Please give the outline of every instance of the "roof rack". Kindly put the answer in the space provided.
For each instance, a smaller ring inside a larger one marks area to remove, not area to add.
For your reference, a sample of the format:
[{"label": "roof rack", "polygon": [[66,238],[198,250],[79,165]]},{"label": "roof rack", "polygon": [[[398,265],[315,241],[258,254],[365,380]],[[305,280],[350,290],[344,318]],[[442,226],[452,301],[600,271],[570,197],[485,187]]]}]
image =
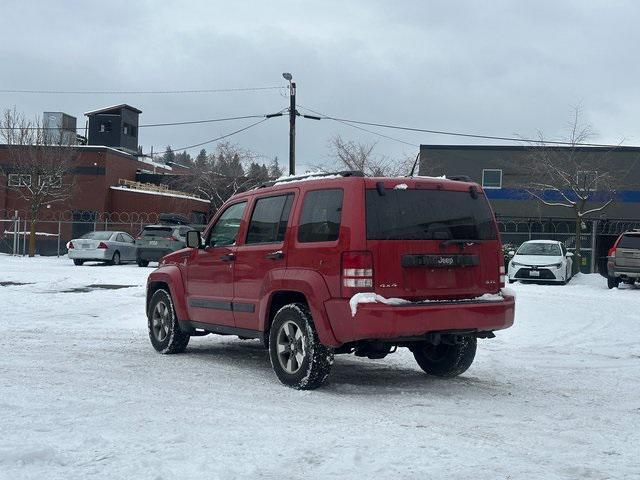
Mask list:
[{"label": "roof rack", "polygon": [[472,180],[469,176],[465,175],[455,175],[447,177],[448,180],[458,181],[465,182],[472,182]]},{"label": "roof rack", "polygon": [[264,188],[272,186],[276,184],[284,183],[288,182],[292,182],[314,178],[321,178],[331,176],[354,177],[365,177],[364,173],[361,171],[352,171],[346,170],[346,171],[319,173],[313,173],[305,175],[293,176],[286,178],[270,181],[262,184],[257,188]]}]

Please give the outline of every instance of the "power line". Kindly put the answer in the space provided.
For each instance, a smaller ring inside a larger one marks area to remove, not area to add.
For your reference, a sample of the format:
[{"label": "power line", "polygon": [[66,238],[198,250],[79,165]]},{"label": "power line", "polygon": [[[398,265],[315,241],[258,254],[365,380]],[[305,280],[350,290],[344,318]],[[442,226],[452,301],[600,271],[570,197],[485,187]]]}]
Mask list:
[{"label": "power line", "polygon": [[[145,124],[138,125],[138,128],[160,127],[165,126],[174,126],[187,125],[211,123],[245,119],[258,118],[264,118],[270,115],[275,115],[273,114],[264,114],[260,115],[250,115],[200,120],[188,121]],[[0,126],[0,130],[60,130],[62,127],[4,127]],[[89,128],[85,126],[86,127],[76,127],[76,130],[86,130]]]},{"label": "power line", "polygon": [[228,88],[216,89],[205,89],[183,90],[159,90],[133,91],[82,91],[60,90],[33,90],[11,89],[0,89],[0,93],[42,94],[76,94],[80,95],[99,94],[103,94],[107,95],[114,94],[183,94],[210,93],[217,93],[240,92],[254,91],[273,90],[286,88],[282,86],[265,86],[261,87]]},{"label": "power line", "polygon": [[[352,124],[346,121],[338,120],[334,120],[340,123],[362,131],[390,140],[404,144],[413,147],[419,148],[419,144],[415,144],[393,137],[374,131]],[[302,105],[297,105],[304,109],[322,116],[328,119],[333,119],[329,117],[322,113]]]},{"label": "power line", "polygon": [[[172,151],[177,152],[185,151],[224,139],[241,132],[245,131],[262,123],[268,120],[270,118],[264,118],[260,120],[242,128],[221,136],[195,144],[179,148],[172,148]],[[143,155],[149,157],[155,157],[159,156],[164,155],[164,152],[158,152],[160,153],[149,154]]]},{"label": "power line", "polygon": [[477,134],[427,129],[372,122],[362,121],[329,116],[324,116],[321,118],[343,123],[363,125],[399,130],[434,134],[439,135],[453,136],[471,138],[531,143],[559,145],[578,146],[604,147],[609,148],[618,148],[622,145],[590,143],[558,141],[535,139]]}]

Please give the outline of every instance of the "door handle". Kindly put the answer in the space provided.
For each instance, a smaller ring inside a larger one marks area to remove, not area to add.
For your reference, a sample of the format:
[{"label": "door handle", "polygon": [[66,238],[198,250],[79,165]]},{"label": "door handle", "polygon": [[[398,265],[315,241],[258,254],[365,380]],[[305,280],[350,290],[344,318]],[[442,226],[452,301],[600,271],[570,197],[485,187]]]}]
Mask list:
[{"label": "door handle", "polygon": [[265,256],[266,258],[274,260],[284,258],[284,253],[280,250],[278,251],[276,251],[268,253]]},{"label": "door handle", "polygon": [[234,253],[230,253],[228,254],[227,254],[220,256],[220,260],[225,261],[231,261],[235,260],[235,255]]}]

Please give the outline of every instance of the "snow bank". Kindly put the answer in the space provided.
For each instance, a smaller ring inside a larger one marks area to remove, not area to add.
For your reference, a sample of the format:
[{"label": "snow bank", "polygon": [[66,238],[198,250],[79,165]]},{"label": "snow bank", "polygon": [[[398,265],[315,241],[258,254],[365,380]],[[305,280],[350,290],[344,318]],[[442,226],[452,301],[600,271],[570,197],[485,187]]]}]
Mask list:
[{"label": "snow bank", "polygon": [[408,188],[408,185],[404,183],[403,183],[396,185],[394,188],[394,190],[404,190]]}]

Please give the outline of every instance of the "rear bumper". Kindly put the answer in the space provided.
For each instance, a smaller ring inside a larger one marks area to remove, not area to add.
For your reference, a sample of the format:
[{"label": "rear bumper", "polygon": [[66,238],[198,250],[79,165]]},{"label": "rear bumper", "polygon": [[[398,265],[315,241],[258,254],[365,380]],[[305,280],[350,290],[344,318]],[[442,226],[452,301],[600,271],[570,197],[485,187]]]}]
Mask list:
[{"label": "rear bumper", "polygon": [[608,261],[607,268],[609,277],[619,277],[640,278],[640,267],[634,267],[630,266],[618,265],[611,261]]},{"label": "rear bumper", "polygon": [[139,248],[137,249],[136,258],[137,260],[152,261],[154,262],[159,260],[166,255],[173,252],[175,250],[169,249]]},{"label": "rear bumper", "polygon": [[467,301],[446,303],[414,304],[396,306],[377,303],[359,304],[356,315],[352,317],[348,299],[333,299],[324,303],[336,339],[342,343],[368,339],[392,339],[424,335],[429,332],[455,330],[493,331],[507,328],[513,325],[515,302],[514,296],[504,295],[504,301],[491,301],[473,302]]},{"label": "rear bumper", "polygon": [[68,251],[68,258],[73,259],[83,260],[87,260],[104,261],[111,260],[113,256],[113,251],[109,249],[77,249],[75,248]]}]

